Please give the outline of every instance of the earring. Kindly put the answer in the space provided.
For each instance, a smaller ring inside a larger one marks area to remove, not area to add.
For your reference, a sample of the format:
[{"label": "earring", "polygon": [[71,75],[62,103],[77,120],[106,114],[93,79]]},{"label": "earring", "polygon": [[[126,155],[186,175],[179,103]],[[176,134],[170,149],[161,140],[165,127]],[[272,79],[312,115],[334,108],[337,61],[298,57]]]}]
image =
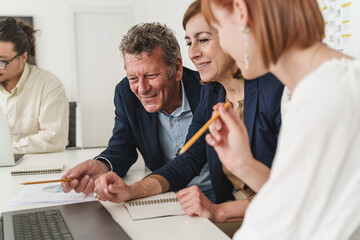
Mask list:
[{"label": "earring", "polygon": [[245,65],[246,66],[244,66],[247,71],[249,68],[249,63],[248,46],[249,46],[248,41],[248,33],[250,32],[250,28],[248,27],[245,28],[244,26],[240,26],[240,29],[243,34],[244,34],[244,38],[245,52],[243,58]]}]

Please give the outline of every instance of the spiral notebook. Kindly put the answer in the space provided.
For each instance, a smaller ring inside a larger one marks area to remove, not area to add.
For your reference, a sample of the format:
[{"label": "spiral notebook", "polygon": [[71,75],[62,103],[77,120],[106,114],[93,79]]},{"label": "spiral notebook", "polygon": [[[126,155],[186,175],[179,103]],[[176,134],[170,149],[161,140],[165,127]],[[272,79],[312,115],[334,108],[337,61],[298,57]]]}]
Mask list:
[{"label": "spiral notebook", "polygon": [[126,202],[124,204],[133,220],[145,219],[152,218],[169,216],[180,215],[184,215],[185,213],[177,199],[175,192],[169,192],[157,195],[143,198]]},{"label": "spiral notebook", "polygon": [[11,175],[15,176],[22,175],[48,174],[51,173],[61,173],[64,167],[64,161],[61,159],[53,159],[50,154],[28,154],[23,157],[22,161],[17,164],[11,172]]}]

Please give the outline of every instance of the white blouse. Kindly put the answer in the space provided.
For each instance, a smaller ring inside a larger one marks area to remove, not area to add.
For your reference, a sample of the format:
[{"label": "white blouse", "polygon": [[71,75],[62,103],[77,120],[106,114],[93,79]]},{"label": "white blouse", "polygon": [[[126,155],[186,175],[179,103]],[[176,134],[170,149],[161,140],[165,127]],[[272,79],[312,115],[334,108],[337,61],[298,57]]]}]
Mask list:
[{"label": "white blouse", "polygon": [[21,77],[15,88],[10,93],[5,90],[3,85],[0,84],[0,115],[8,115],[13,148],[14,153],[35,153],[60,151],[64,150],[68,140],[69,109],[65,91],[62,84],[58,78],[49,72],[32,65],[26,63]]},{"label": "white blouse", "polygon": [[269,179],[251,203],[245,215],[245,219],[241,228],[234,234],[234,239],[242,240],[255,239],[287,239],[324,239],[328,240],[349,239],[360,239],[360,62],[356,60],[342,59],[333,59],[324,63],[317,69],[305,77],[296,87],[286,108],[286,116],[283,120],[276,154]]}]

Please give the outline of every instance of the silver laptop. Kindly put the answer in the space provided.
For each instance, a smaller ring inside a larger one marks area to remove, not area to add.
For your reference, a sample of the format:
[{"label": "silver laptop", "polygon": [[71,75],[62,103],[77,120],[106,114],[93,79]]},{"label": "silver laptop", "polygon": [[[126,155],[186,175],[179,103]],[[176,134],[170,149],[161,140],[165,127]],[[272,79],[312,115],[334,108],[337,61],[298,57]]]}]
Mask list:
[{"label": "silver laptop", "polygon": [[105,240],[119,239],[126,240],[131,239],[121,226],[115,222],[109,212],[105,209],[101,203],[97,201],[92,202],[78,203],[33,209],[5,212],[1,213],[0,239],[10,240],[17,239],[34,239],[38,240],[45,239],[83,239],[90,240],[107,239]]},{"label": "silver laptop", "polygon": [[17,161],[21,159],[21,157],[25,154],[13,154],[10,134],[8,120],[7,116],[0,116],[0,166],[11,166],[15,165]]}]

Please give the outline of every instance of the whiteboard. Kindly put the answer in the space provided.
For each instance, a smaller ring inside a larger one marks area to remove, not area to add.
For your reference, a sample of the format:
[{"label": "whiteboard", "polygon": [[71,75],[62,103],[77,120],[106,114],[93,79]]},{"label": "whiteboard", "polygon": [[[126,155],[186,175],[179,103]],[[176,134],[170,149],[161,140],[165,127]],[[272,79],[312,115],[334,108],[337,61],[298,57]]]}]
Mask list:
[{"label": "whiteboard", "polygon": [[318,0],[319,6],[323,15],[325,23],[325,33],[324,37],[323,42],[330,47],[338,51],[356,58],[360,58],[360,0]]}]

